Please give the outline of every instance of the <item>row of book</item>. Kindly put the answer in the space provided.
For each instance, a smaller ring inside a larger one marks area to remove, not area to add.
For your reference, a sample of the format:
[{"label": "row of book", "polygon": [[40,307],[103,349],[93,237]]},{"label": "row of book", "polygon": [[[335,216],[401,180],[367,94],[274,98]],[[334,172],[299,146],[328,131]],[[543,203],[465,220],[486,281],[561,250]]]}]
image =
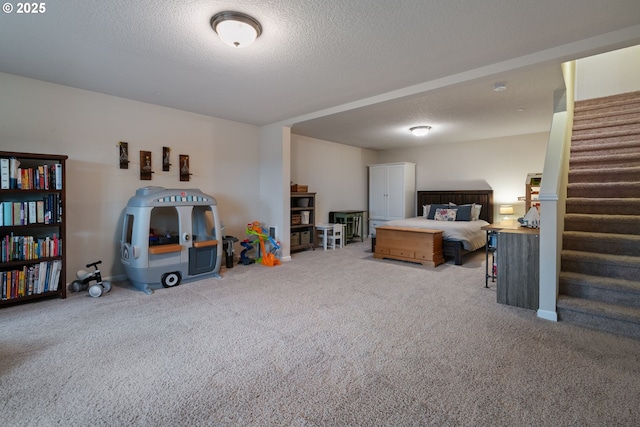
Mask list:
[{"label": "row of book", "polygon": [[45,261],[28,266],[25,266],[21,269],[0,272],[0,283],[2,295],[2,300],[8,300],[48,292],[53,292],[58,290],[62,265],[62,260],[56,260],[52,261]]},{"label": "row of book", "polygon": [[62,178],[62,164],[58,163],[52,164],[45,164],[32,167],[20,167],[20,161],[15,158],[0,158],[0,189],[26,189],[49,190],[61,190],[63,185]]},{"label": "row of book", "polygon": [[52,237],[36,238],[32,236],[14,236],[13,233],[10,235],[6,235],[0,243],[0,262],[21,261],[35,260],[43,258],[62,256],[62,239],[58,238],[54,233]]},{"label": "row of book", "polygon": [[21,201],[6,201],[0,202],[0,226],[4,226],[38,224],[57,224],[61,222],[63,212],[61,196],[59,193],[51,193],[41,200]]}]

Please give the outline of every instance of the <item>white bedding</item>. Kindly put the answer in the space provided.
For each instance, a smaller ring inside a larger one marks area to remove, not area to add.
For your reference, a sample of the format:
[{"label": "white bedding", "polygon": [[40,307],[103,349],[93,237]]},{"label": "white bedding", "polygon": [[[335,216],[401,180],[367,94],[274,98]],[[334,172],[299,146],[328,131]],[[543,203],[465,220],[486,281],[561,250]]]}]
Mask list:
[{"label": "white bedding", "polygon": [[469,251],[473,251],[483,247],[486,243],[486,232],[480,227],[490,224],[484,220],[466,221],[442,221],[430,220],[421,216],[399,220],[388,221],[383,224],[385,226],[394,226],[414,228],[423,228],[428,229],[443,230],[443,240],[462,242],[463,248]]}]

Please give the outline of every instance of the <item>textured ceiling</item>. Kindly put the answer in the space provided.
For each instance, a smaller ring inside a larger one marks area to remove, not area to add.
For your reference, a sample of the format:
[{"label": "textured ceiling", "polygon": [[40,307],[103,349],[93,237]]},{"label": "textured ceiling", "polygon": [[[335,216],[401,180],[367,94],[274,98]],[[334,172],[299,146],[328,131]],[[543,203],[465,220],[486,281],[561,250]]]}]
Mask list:
[{"label": "textured ceiling", "polygon": [[[640,43],[640,3],[636,0],[595,0],[541,0],[521,2],[510,0],[437,0],[427,1],[345,0],[302,1],[298,0],[206,1],[164,0],[60,0],[46,3],[46,12],[38,14],[1,13],[0,18],[0,71],[231,120],[258,125],[283,122],[301,134],[376,149],[416,144],[399,130],[426,120],[435,128],[429,138],[453,141],[547,130],[554,90],[562,85],[558,64],[562,61]],[[237,10],[255,16],[263,25],[263,35],[248,49],[232,49],[221,42],[208,24],[212,15],[223,10]],[[496,81],[507,81],[510,90],[498,94],[487,89]]]}]

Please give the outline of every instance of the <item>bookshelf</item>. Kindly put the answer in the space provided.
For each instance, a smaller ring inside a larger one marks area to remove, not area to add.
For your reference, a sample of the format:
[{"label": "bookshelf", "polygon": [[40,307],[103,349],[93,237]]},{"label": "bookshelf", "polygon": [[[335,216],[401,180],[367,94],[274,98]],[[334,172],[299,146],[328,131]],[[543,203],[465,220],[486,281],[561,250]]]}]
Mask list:
[{"label": "bookshelf", "polygon": [[291,221],[290,226],[291,232],[290,251],[298,251],[315,247],[316,243],[315,228],[315,201],[316,193],[304,192],[292,192],[290,197],[291,203]]},{"label": "bookshelf", "polygon": [[13,304],[53,297],[66,298],[65,177],[65,162],[68,156],[0,151],[0,237],[1,241],[0,262],[0,288],[1,292],[0,307]]}]

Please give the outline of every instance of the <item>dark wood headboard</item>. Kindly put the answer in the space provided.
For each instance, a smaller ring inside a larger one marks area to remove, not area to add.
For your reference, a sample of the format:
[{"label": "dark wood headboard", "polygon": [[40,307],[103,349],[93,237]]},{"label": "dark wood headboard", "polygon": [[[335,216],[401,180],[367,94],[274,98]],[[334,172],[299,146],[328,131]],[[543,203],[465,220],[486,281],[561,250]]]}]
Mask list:
[{"label": "dark wood headboard", "polygon": [[426,204],[446,204],[450,202],[460,205],[473,203],[482,204],[480,218],[490,223],[493,223],[494,206],[493,205],[493,190],[454,190],[452,191],[417,191],[417,216],[422,216],[422,206]]}]

